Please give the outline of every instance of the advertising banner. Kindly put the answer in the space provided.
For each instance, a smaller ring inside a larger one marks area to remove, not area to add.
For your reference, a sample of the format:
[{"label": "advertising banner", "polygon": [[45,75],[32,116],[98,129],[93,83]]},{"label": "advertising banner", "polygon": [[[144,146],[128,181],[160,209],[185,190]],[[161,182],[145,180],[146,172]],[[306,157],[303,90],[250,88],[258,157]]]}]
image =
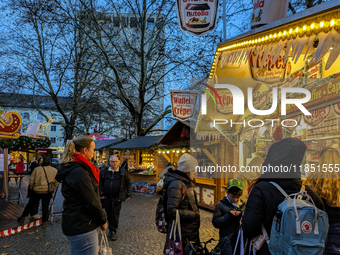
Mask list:
[{"label": "advertising banner", "polygon": [[171,104],[172,114],[174,118],[184,121],[193,117],[195,112],[195,108],[199,91],[188,91],[174,90],[170,90],[171,100]]},{"label": "advertising banner", "polygon": [[316,110],[310,111],[311,115],[304,115],[304,119],[305,123],[311,126],[315,126],[321,123],[322,121],[326,119],[330,112],[330,106],[328,106]]},{"label": "advertising banner", "polygon": [[218,13],[219,0],[199,0],[195,1],[185,0],[177,0],[176,3],[177,7],[178,19],[180,27],[183,31],[197,36],[201,36],[215,28],[216,22],[217,13]]}]

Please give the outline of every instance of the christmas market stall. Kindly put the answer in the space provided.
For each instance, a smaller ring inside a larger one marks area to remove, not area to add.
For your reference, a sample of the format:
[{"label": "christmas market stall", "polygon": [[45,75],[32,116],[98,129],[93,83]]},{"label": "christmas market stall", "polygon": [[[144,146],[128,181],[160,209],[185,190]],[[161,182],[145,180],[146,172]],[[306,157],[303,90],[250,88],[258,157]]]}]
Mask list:
[{"label": "christmas market stall", "polygon": [[112,146],[123,142],[127,140],[124,138],[118,138],[116,139],[109,139],[95,140],[95,153],[94,158],[99,166],[103,163],[107,164],[108,166],[109,158],[112,155],[114,155],[114,150],[110,150],[108,149]]},{"label": "christmas market stall", "polygon": [[[329,1],[304,11],[271,23],[220,43],[217,47],[208,82],[202,88],[211,92],[213,96],[209,97],[208,93],[203,94],[207,100],[206,107],[202,108],[195,131],[199,134],[208,136],[213,139],[218,131],[235,146],[233,163],[238,171],[242,167],[246,167],[255,157],[264,160],[270,146],[275,142],[287,137],[297,137],[306,143],[307,147],[304,164],[315,164],[319,158],[321,150],[327,146],[339,147],[340,137],[339,127],[340,99],[340,47],[338,41],[340,37],[340,6],[339,1]],[[312,115],[307,115],[293,103],[285,105],[282,100],[289,99],[304,99],[305,95],[288,90],[302,88],[310,92],[310,99],[303,102],[303,106]],[[244,100],[233,100],[234,92],[226,88],[221,84],[234,84],[243,92]],[[262,115],[258,114],[258,110],[268,112]],[[283,94],[283,89],[291,93]],[[278,91],[275,95],[274,88]],[[252,94],[248,98],[248,92]]]},{"label": "christmas market stall", "polygon": [[108,149],[111,150],[119,151],[120,163],[122,163],[126,158],[128,165],[129,175],[132,181],[133,191],[152,194],[156,194],[156,185],[159,180],[159,175],[163,169],[158,169],[158,160],[163,160],[155,154],[155,148],[157,147],[158,143],[162,136],[140,136],[115,145],[109,147]]}]

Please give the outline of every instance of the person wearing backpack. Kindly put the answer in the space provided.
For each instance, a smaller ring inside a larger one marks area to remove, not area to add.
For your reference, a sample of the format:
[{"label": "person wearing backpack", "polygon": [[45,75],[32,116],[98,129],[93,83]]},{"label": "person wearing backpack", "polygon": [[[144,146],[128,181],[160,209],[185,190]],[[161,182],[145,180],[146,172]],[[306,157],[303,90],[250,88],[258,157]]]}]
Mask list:
[{"label": "person wearing backpack", "polygon": [[170,233],[171,227],[176,218],[176,212],[179,211],[180,219],[183,251],[190,240],[196,247],[200,242],[199,234],[200,222],[200,216],[194,184],[190,178],[190,172],[194,172],[195,168],[198,164],[197,159],[186,153],[180,157],[178,164],[178,170],[169,169],[165,177],[163,186],[166,191],[166,203],[165,209],[168,226],[167,237],[163,253],[167,247],[167,243]]},{"label": "person wearing backpack", "polygon": [[[326,169],[329,171],[320,173],[316,172],[312,173],[306,181],[305,184],[311,186],[315,191],[322,199],[325,205],[325,208],[329,218],[330,227],[329,230],[328,237],[325,249],[325,255],[331,255],[340,254],[340,196],[339,173],[335,172],[331,169]],[[339,154],[337,149],[331,148],[327,148],[320,158],[317,165],[324,166],[324,164],[327,166],[335,167],[336,165],[340,166],[340,159]]]},{"label": "person wearing backpack", "polygon": [[[300,140],[296,138],[287,138],[273,144],[269,149],[267,157],[265,161],[262,165],[262,174],[252,189],[250,193],[242,220],[243,233],[245,237],[251,240],[263,234],[262,225],[270,238],[273,219],[276,214],[279,205],[285,200],[285,196],[270,182],[274,182],[282,188],[285,193],[289,194],[298,193],[301,189],[302,185],[300,169],[300,165],[303,159],[306,149],[306,145]],[[321,199],[308,185],[304,188],[313,200],[317,208],[324,210],[324,206]],[[264,241],[261,248],[257,252],[258,255],[267,255],[271,254],[266,241]],[[293,170],[287,172],[279,170],[289,168]],[[295,228],[295,222],[290,225]]]}]

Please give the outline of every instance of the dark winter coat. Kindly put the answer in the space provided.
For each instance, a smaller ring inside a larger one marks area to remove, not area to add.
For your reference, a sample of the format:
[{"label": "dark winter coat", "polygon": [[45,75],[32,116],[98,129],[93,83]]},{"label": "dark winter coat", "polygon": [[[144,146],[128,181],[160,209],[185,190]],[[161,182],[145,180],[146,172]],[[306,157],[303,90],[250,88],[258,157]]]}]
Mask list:
[{"label": "dark winter coat", "polygon": [[[163,187],[167,190],[166,210],[167,218],[171,221],[176,219],[176,210],[179,210],[182,236],[182,240],[186,241],[186,239],[193,242],[199,243],[199,236],[200,218],[195,189],[193,184],[189,178],[185,174],[180,171],[176,170],[169,170],[165,176],[164,183]],[[182,201],[182,194],[183,182],[186,187],[185,195]],[[171,227],[171,223],[168,228],[168,232],[167,236],[168,238]]]},{"label": "dark winter coat", "polygon": [[[276,182],[288,194],[296,193],[300,191],[302,184],[299,170],[294,173],[286,173],[282,172],[272,173],[263,173],[260,178],[254,186],[249,196],[244,214],[242,220],[244,236],[251,239],[261,234],[262,234],[261,225],[263,224],[269,236],[270,235],[273,218],[279,204],[284,201],[284,197],[276,187],[269,183],[269,181]],[[263,164],[263,166],[290,166],[290,165],[298,167],[301,163],[306,149],[306,145],[298,139],[294,138],[288,138],[272,145],[269,150],[266,160]],[[318,208],[324,210],[324,206],[321,199],[310,187],[306,186],[306,191],[312,198]],[[257,255],[270,254],[266,242],[261,249],[257,253]]]},{"label": "dark winter coat", "polygon": [[71,236],[89,232],[106,223],[106,216],[100,204],[99,189],[97,182],[91,171],[79,163],[71,162],[66,165],[62,164],[55,178],[58,182],[62,182],[62,194],[64,198],[62,221],[62,228],[65,235]]},{"label": "dark winter coat", "polygon": [[327,205],[325,199],[324,202],[327,215],[328,213],[330,229],[329,227],[328,237],[325,249],[326,255],[336,254],[340,254],[340,207],[331,207]]},{"label": "dark winter coat", "polygon": [[[121,177],[119,193],[119,201],[123,201],[127,198],[131,198],[132,196],[132,184],[129,176],[127,171],[124,168],[120,167],[119,170]],[[111,178],[114,173],[112,171],[108,171],[109,167],[105,167],[100,173],[100,192],[101,196],[110,197],[111,197],[112,192],[112,188],[113,188],[111,184],[112,180],[112,178]]]},{"label": "dark winter coat", "polygon": [[[229,202],[227,198],[223,197],[220,201],[216,206],[213,215],[212,224],[213,222],[214,227],[219,229],[219,236],[220,238],[225,237],[233,233],[237,230],[240,225],[240,221],[242,216],[242,213],[237,216],[234,215],[230,212],[234,210],[234,206]],[[243,211],[245,206],[245,204],[244,204],[237,210],[239,211]]]}]

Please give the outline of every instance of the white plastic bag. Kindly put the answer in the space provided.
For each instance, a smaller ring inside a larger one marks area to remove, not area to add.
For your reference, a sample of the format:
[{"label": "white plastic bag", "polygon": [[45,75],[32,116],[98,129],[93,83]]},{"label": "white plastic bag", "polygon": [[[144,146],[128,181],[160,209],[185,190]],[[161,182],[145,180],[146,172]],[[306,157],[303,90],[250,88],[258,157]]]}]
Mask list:
[{"label": "white plastic bag", "polygon": [[[113,255],[112,250],[113,249],[109,247],[109,245],[106,233],[102,230],[99,227],[98,231],[98,235],[99,243],[100,243],[98,251],[98,255]],[[101,235],[101,239],[100,237]]]},{"label": "white plastic bag", "polygon": [[158,183],[157,184],[158,187],[162,188],[163,186],[163,179],[160,179]]}]

